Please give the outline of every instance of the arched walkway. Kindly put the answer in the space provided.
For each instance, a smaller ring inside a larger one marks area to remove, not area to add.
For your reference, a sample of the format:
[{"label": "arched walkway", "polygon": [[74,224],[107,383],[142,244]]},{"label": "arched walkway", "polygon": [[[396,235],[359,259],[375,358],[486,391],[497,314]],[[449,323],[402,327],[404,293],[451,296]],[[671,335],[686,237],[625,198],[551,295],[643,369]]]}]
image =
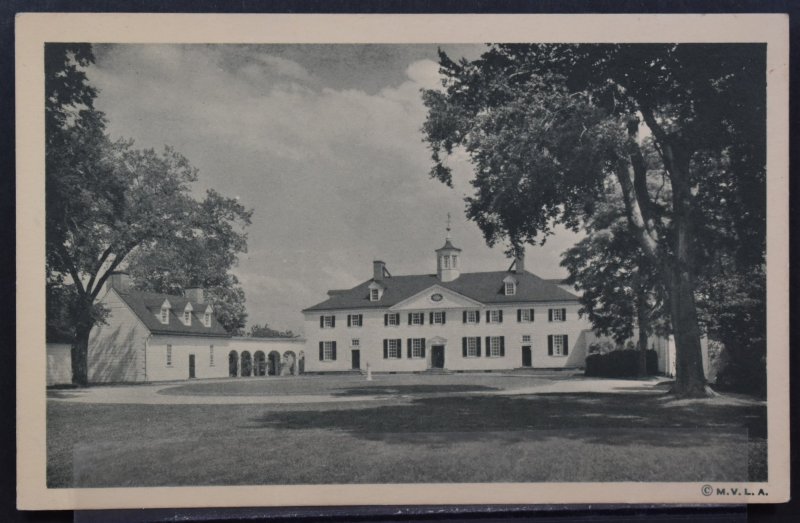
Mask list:
[{"label": "arched walkway", "polygon": [[252,372],[252,359],[251,355],[249,351],[243,351],[241,355],[241,376],[247,377],[251,376]]},{"label": "arched walkway", "polygon": [[238,364],[239,360],[238,353],[234,350],[229,351],[229,377],[234,377],[238,376],[238,369],[239,365]]},{"label": "arched walkway", "polygon": [[266,358],[264,352],[259,350],[254,353],[254,376],[265,376],[267,371]]},{"label": "arched walkway", "polygon": [[292,351],[286,351],[283,355],[282,364],[281,375],[297,375],[297,359],[295,353]]},{"label": "arched walkway", "polygon": [[269,375],[280,375],[281,371],[281,359],[280,355],[277,351],[273,351],[269,353],[268,360],[268,367]]}]

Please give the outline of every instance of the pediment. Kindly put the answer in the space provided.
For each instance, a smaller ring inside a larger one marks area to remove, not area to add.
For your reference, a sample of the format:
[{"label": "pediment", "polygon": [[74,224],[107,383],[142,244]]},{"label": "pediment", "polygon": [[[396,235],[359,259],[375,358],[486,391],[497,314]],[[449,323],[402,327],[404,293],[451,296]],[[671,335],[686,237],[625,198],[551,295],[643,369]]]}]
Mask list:
[{"label": "pediment", "polygon": [[428,310],[435,309],[470,308],[481,307],[481,303],[461,294],[438,285],[434,285],[396,304],[389,309],[393,311],[412,310],[417,310],[421,309]]}]

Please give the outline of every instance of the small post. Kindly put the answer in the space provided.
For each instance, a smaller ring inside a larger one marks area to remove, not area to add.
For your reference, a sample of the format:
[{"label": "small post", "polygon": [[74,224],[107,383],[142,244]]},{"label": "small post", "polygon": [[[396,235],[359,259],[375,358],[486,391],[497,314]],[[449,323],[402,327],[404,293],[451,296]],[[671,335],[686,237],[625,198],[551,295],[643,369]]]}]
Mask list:
[{"label": "small post", "polygon": [[372,381],[372,375],[370,365],[368,361],[366,364],[367,376],[366,380],[368,381]]}]

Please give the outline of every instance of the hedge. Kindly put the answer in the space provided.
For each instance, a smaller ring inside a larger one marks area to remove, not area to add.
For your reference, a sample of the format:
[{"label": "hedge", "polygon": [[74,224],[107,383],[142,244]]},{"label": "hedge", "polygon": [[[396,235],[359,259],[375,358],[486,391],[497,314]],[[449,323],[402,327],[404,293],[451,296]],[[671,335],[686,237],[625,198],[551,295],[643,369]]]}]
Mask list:
[{"label": "hedge", "polygon": [[[638,350],[615,350],[604,354],[593,354],[586,357],[585,366],[585,375],[595,377],[612,377],[616,378],[637,377],[638,359],[640,355]],[[654,375],[658,373],[658,357],[655,350],[646,350],[647,372],[648,375]]]}]

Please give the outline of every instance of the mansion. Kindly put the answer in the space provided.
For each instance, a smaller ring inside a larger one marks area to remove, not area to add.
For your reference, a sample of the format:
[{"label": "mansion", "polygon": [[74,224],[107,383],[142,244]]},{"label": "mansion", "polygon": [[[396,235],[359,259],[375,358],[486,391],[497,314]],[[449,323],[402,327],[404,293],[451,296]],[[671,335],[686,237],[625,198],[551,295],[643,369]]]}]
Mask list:
[{"label": "mansion", "polygon": [[518,256],[507,271],[460,273],[461,249],[454,246],[448,234],[444,245],[436,251],[436,274],[392,276],[383,261],[374,261],[372,278],[351,289],[329,291],[327,300],[304,310],[307,372],[338,372],[369,369],[379,372],[415,372],[428,370],[471,371],[504,370],[518,368],[583,368],[588,344],[595,339],[588,320],[579,317],[579,298],[556,283],[541,278],[525,270],[524,256]]}]

